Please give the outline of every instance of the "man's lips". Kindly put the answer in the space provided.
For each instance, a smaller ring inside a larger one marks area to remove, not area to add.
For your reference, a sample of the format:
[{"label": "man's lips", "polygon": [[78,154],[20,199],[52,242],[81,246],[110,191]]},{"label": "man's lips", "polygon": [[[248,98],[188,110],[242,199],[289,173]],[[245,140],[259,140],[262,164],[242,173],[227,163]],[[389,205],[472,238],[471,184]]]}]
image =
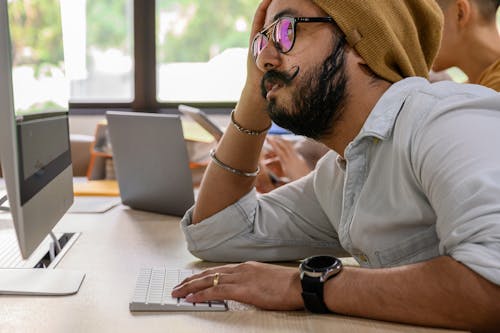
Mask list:
[{"label": "man's lips", "polygon": [[283,86],[283,83],[279,82],[276,80],[269,80],[265,82],[266,96],[268,99],[270,95],[270,94],[274,92]]}]

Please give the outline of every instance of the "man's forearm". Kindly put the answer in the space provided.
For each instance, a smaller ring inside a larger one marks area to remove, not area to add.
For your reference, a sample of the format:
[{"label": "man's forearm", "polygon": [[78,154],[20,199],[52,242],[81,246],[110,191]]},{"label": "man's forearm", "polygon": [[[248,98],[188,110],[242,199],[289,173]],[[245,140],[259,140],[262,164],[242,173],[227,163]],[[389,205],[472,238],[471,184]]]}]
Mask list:
[{"label": "man's forearm", "polygon": [[500,327],[500,287],[488,281],[451,257],[443,256],[430,261],[393,268],[379,269],[367,269],[351,267],[346,267],[341,274],[328,282],[325,286],[325,301],[328,307],[336,313],[383,320],[429,326],[457,328],[475,331],[498,331]]},{"label": "man's forearm", "polygon": [[[201,186],[193,216],[193,224],[197,223],[235,202],[251,190],[254,185],[255,177],[246,177],[232,173],[211,162],[205,173]],[[216,157],[225,164],[235,169],[247,172],[251,172],[257,169],[260,154],[266,133],[256,136],[240,132],[230,124],[217,148]],[[271,119],[265,114],[265,106],[263,102],[254,98],[252,103],[249,102],[256,93],[246,96],[247,91],[245,90],[237,107],[235,117],[240,125],[253,130],[261,130],[268,127]]]}]

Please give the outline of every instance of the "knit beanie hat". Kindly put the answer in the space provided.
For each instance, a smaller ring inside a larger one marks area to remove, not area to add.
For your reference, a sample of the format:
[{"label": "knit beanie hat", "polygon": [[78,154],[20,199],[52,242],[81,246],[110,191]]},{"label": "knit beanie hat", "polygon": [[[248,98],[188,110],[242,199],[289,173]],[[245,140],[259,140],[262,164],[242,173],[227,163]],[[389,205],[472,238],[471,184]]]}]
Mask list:
[{"label": "knit beanie hat", "polygon": [[440,45],[443,21],[442,13],[435,0],[312,0],[335,20],[337,24],[346,36],[348,44],[353,47],[367,63],[371,70],[383,78],[391,82],[396,82],[406,77],[415,76],[427,77]]}]

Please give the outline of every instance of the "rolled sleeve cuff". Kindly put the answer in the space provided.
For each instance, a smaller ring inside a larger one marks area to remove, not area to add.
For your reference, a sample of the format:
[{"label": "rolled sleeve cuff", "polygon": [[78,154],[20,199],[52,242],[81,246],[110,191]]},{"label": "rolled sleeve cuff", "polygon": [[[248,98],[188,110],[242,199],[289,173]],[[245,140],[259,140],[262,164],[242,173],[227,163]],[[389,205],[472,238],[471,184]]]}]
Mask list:
[{"label": "rolled sleeve cuff", "polygon": [[192,215],[195,207],[190,208],[181,220],[181,228],[184,233],[188,246],[188,250],[192,252],[204,251],[217,246],[237,236],[252,230],[254,216],[257,204],[256,197],[256,191],[253,189],[238,201],[219,212],[196,224],[192,224]]}]

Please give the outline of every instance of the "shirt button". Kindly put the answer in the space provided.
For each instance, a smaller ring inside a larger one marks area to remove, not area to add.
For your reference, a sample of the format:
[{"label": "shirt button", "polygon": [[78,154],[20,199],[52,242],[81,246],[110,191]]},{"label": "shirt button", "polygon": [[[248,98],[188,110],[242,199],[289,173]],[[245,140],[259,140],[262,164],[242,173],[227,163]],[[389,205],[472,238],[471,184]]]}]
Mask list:
[{"label": "shirt button", "polygon": [[364,263],[368,263],[368,261],[369,261],[367,256],[364,254],[362,253],[357,255],[358,260]]}]

